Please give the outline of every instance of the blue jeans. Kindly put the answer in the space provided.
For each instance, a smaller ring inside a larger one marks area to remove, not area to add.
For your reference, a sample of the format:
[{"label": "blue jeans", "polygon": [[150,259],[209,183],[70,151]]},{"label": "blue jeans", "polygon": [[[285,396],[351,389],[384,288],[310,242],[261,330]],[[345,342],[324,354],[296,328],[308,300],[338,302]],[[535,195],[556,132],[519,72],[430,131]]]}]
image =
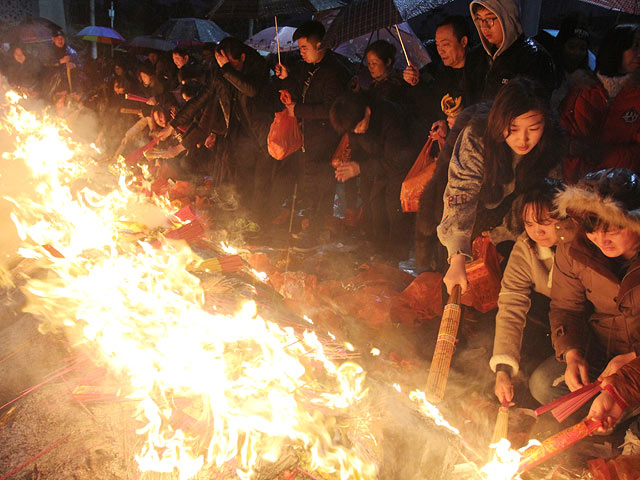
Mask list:
[{"label": "blue jeans", "polygon": [[[535,399],[543,405],[548,403],[569,393],[569,389],[564,381],[564,373],[566,369],[566,363],[558,361],[555,356],[551,356],[541,363],[531,375],[529,381],[529,388],[532,395]],[[590,380],[594,382],[606,366],[607,362],[602,363],[607,358],[600,356],[588,355],[589,373]]]}]

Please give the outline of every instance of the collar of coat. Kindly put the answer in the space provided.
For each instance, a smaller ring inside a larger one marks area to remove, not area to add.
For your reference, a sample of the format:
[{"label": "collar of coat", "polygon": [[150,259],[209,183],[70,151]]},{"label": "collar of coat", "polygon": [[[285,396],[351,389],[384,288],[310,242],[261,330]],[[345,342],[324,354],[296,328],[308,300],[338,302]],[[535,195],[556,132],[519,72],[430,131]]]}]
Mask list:
[{"label": "collar of coat", "polygon": [[616,301],[618,308],[623,300],[632,290],[640,285],[640,256],[637,256],[623,277],[622,281],[616,276],[614,264],[615,260],[605,256],[592,242],[588,240],[584,234],[580,234],[572,241],[569,251],[570,256],[579,263],[591,269],[617,284],[621,284],[619,290]]}]

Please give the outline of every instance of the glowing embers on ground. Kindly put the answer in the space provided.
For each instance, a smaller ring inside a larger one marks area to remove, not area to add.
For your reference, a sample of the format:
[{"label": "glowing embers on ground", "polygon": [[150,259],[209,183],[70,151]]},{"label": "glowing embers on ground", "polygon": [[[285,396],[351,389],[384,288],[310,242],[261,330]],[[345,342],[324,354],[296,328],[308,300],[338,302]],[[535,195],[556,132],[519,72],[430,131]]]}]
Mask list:
[{"label": "glowing embers on ground", "polygon": [[307,468],[335,478],[376,478],[376,466],[340,433],[336,416],[366,419],[357,408],[366,395],[363,368],[351,362],[335,363],[329,359],[314,332],[300,334],[261,318],[250,301],[235,315],[210,314],[204,307],[204,295],[198,278],[188,272],[186,267],[201,260],[182,242],[161,241],[158,245],[122,234],[122,226],[143,222],[131,213],[141,214],[139,204],[155,203],[146,209],[146,217],[172,216],[164,199],[150,199],[129,188],[123,176],[93,189],[88,179],[96,169],[86,150],[67,139],[62,126],[24,111],[18,105],[3,105],[3,127],[15,135],[15,151],[4,156],[33,188],[13,197],[14,219],[22,240],[21,255],[41,262],[49,271],[46,280],[31,279],[25,286],[31,297],[29,310],[43,319],[43,329],[64,329],[73,341],[87,345],[95,352],[95,361],[106,365],[122,379],[121,394],[140,400],[138,412],[144,444],[137,457],[141,471],[178,472],[181,479],[190,478],[203,468],[218,468],[233,460],[238,477],[249,478],[257,460],[276,460],[285,445],[304,450]]}]

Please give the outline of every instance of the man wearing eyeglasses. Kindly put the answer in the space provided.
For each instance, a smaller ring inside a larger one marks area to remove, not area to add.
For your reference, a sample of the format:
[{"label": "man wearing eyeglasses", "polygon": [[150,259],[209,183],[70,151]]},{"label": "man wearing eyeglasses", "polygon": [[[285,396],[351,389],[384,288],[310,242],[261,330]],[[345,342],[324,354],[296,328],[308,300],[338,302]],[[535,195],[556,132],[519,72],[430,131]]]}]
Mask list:
[{"label": "man wearing eyeglasses", "polygon": [[473,76],[479,82],[476,86],[477,100],[493,99],[500,87],[516,76],[523,75],[531,77],[541,82],[547,89],[550,95],[555,86],[554,66],[550,55],[543,47],[530,38],[524,36],[520,20],[520,9],[518,0],[475,0],[470,3],[470,11],[483,46],[487,54],[484,61],[479,62],[477,74]]}]

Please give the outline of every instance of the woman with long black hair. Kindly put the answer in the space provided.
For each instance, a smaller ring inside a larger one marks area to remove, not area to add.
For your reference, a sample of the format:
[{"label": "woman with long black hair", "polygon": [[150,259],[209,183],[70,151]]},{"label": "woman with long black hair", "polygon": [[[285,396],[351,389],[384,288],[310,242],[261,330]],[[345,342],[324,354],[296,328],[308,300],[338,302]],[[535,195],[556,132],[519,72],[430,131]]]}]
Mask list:
[{"label": "woman with long black hair", "polygon": [[[444,281],[449,292],[456,283],[466,292],[468,284],[465,268],[466,261],[471,258],[471,243],[474,237],[484,231],[489,231],[503,224],[504,219],[510,215],[514,200],[551,173],[561,160],[563,140],[559,129],[551,116],[545,91],[539,84],[529,78],[517,78],[504,85],[497,95],[487,116],[478,112],[461,132],[456,141],[449,164],[448,181],[443,197],[444,203],[442,219],[437,231],[441,243],[446,248],[450,266],[445,276]],[[516,237],[513,231],[512,240]]]}]

